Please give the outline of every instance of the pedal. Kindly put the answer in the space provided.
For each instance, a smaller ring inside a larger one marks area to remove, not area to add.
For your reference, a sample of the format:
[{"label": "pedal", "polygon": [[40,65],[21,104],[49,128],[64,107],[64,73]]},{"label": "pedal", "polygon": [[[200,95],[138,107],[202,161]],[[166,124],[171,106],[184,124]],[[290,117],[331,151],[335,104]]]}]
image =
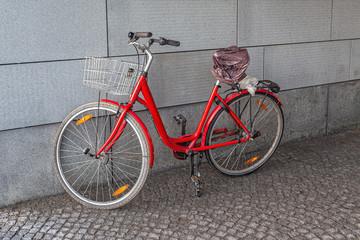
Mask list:
[{"label": "pedal", "polygon": [[185,117],[180,114],[176,116],[174,116],[174,118],[177,122],[178,125],[181,125],[182,129],[181,131],[181,135],[185,135],[186,133],[186,123],[187,121]]}]

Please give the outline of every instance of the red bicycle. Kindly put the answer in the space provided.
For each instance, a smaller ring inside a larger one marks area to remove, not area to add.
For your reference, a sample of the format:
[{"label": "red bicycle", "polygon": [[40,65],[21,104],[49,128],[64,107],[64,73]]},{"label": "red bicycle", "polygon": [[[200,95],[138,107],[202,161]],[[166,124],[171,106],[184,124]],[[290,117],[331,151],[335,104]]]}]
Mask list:
[{"label": "red bicycle", "polygon": [[[70,113],[63,121],[56,134],[54,150],[54,161],[57,175],[64,188],[74,199],[87,206],[104,209],[111,209],[125,205],[137,195],[143,186],[154,160],[153,145],[151,137],[145,125],[132,109],[135,103],[139,102],[149,110],[161,139],[173,151],[175,158],[184,159],[190,156],[191,177],[196,187],[196,195],[200,196],[201,185],[199,168],[204,154],[212,166],[226,175],[236,176],[250,173],[262,166],[273,154],[281,140],[284,122],[281,102],[272,92],[278,92],[279,87],[271,81],[259,81],[254,97],[246,90],[235,86],[224,92],[227,96],[221,97],[218,91],[221,86],[218,80],[214,86],[195,133],[185,134],[185,119],[180,115],[175,118],[183,127],[183,135],[177,138],[169,137],[158,111],[147,82],[148,71],[154,58],[149,48],[154,44],[179,46],[180,42],[161,38],[149,40],[147,44],[139,44],[138,39],[152,37],[151,32],[129,33],[130,40],[128,44],[145,53],[146,61],[142,70],[140,63],[121,62],[102,58],[87,58],[84,73],[84,85],[115,95],[130,95],[129,101],[124,104],[105,99],[81,106]],[[210,110],[215,103],[215,109]],[[195,153],[197,157],[194,162]]]}]

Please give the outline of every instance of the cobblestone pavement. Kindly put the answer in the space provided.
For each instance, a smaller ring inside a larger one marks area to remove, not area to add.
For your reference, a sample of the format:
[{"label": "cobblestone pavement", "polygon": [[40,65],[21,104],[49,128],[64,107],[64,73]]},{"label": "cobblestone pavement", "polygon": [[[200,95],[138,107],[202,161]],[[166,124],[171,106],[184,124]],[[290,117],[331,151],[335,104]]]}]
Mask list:
[{"label": "cobblestone pavement", "polygon": [[298,143],[289,143],[281,146],[270,160],[259,170],[247,176],[235,178],[225,176],[220,174],[205,163],[202,169],[202,177],[206,184],[202,198],[194,197],[194,188],[188,177],[189,171],[185,167],[151,175],[142,191],[137,198],[123,208],[109,211],[94,210],[81,206],[66,195],[62,195],[28,202],[0,209],[0,239],[230,239],[360,239],[360,129],[354,131]]}]

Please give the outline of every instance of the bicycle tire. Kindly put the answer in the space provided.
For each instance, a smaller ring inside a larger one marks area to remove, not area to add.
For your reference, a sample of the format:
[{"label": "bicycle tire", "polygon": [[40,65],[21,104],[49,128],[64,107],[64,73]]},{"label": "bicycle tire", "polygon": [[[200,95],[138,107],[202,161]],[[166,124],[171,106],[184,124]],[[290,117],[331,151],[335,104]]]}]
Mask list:
[{"label": "bicycle tire", "polygon": [[[256,92],[254,97],[247,93],[238,96],[228,102],[228,105],[244,124],[251,134],[258,132],[258,135],[252,140],[237,144],[208,150],[205,153],[208,160],[213,167],[225,175],[236,176],[244,175],[252,172],[260,168],[273,154],[281,141],[284,125],[284,119],[281,105],[276,98],[263,92]],[[214,117],[206,134],[205,144],[207,145],[239,139],[243,139],[247,136],[245,132],[242,128],[238,128],[235,123],[224,108],[221,108]],[[227,132],[215,131],[215,129],[226,129]],[[251,131],[251,121],[254,121],[253,128]]]},{"label": "bicycle tire", "polygon": [[130,114],[126,114],[125,118],[126,124],[121,136],[112,147],[108,154],[95,158],[96,153],[106,140],[114,127],[116,122],[117,107],[111,104],[105,103],[89,103],[78,108],[73,111],[64,119],[59,128],[56,135],[54,147],[54,161],[56,173],[62,185],[69,195],[82,204],[89,207],[100,209],[112,209],[120,207],[132,200],[141,190],[147,177],[149,169],[150,153],[150,149],[144,131],[136,120]]}]

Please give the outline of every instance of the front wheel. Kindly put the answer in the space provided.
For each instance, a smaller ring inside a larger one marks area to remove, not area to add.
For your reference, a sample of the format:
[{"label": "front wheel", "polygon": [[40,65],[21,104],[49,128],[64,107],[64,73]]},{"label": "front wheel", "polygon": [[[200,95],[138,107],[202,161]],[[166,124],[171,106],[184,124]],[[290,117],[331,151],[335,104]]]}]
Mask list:
[{"label": "front wheel", "polygon": [[118,108],[112,105],[105,103],[91,103],[83,106],[76,109],[65,118],[59,128],[55,139],[54,154],[54,162],[57,176],[64,188],[74,199],[87,206],[102,209],[112,209],[125,205],[139,193],[146,179],[149,169],[150,152],[148,143],[141,127],[135,119],[129,114],[126,115],[119,131],[122,131],[120,137],[107,153],[96,157],[97,151],[107,140],[117,121],[116,115]]},{"label": "front wheel", "polygon": [[[215,168],[226,175],[237,176],[251,173],[263,165],[272,155],[276,149],[282,137],[284,123],[282,110],[280,104],[277,99],[270,95],[262,92],[256,92],[255,96],[252,96],[248,93],[240,95],[229,101],[228,105],[250,132],[253,140],[237,144],[219,148],[211,149],[205,152],[208,160]],[[207,132],[205,142],[207,146],[230,141],[244,139],[248,136],[243,129],[238,127],[224,108],[221,108],[215,116],[211,123]]]}]

